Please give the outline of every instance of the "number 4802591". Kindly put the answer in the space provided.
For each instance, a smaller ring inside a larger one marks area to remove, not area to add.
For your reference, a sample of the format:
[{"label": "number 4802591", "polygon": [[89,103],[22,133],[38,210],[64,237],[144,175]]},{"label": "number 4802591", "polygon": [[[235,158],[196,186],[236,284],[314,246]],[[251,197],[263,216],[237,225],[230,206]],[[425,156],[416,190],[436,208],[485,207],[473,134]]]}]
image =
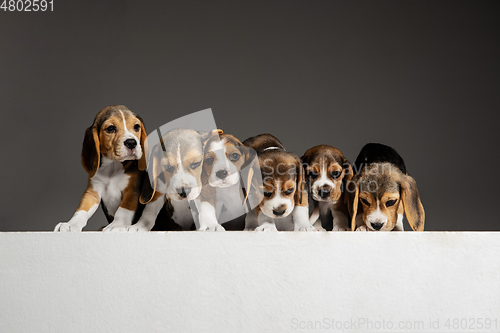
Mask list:
[{"label": "number 4802591", "polygon": [[48,0],[4,0],[0,6],[0,9],[6,11],[12,11],[10,12],[16,11],[21,12],[21,11],[25,12],[34,11],[34,12],[41,11],[53,11],[54,5],[52,0],[46,1]]}]

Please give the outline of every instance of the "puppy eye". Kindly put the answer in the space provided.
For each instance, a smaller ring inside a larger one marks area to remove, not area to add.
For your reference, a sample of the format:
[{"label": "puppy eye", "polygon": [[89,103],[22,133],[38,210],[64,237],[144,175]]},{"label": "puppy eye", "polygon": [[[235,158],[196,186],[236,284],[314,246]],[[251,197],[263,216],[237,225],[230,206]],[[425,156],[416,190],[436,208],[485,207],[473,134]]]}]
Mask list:
[{"label": "puppy eye", "polygon": [[140,126],[141,125],[137,124],[134,126],[134,130],[137,132],[139,132],[140,128]]},{"label": "puppy eye", "polygon": [[113,125],[108,126],[105,130],[106,132],[112,134],[110,133],[115,133],[116,131],[116,127]]},{"label": "puppy eye", "polygon": [[265,197],[269,197],[268,198],[272,196],[272,193],[268,191],[264,191],[263,193]]},{"label": "puppy eye", "polygon": [[318,176],[318,174],[314,172],[309,172],[309,177],[312,179],[316,179]]},{"label": "puppy eye", "polygon": [[392,199],[394,200],[388,200],[385,205],[387,206],[385,207],[390,207],[394,205],[397,201],[398,200],[396,200]]},{"label": "puppy eye", "polygon": [[205,163],[209,164],[207,165],[212,165],[214,161],[214,158],[212,157],[207,157],[209,158],[205,159]]},{"label": "puppy eye", "polygon": [[333,179],[337,179],[341,174],[341,172],[339,171],[333,171],[335,172],[331,172],[331,176]]},{"label": "puppy eye", "polygon": [[369,208],[370,204],[366,199],[362,198],[361,197],[361,201],[366,205],[367,205]]},{"label": "puppy eye", "polygon": [[229,159],[233,162],[235,162],[239,160],[240,156],[238,153],[233,153],[229,155]]},{"label": "puppy eye", "polygon": [[175,169],[175,167],[171,165],[168,165],[164,166],[164,167],[167,172],[172,173]]},{"label": "puppy eye", "polygon": [[286,191],[285,192],[286,195],[290,195],[294,190],[294,188],[291,188]]},{"label": "puppy eye", "polygon": [[199,167],[201,165],[201,161],[199,162],[194,162],[190,165],[191,169],[195,169]]}]

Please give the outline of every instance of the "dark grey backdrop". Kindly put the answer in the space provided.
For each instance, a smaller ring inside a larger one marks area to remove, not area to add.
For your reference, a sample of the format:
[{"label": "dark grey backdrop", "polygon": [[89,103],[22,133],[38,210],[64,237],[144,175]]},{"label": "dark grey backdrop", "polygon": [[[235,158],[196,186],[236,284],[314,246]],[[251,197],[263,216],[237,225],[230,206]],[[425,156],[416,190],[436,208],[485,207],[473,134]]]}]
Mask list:
[{"label": "dark grey backdrop", "polygon": [[[14,13],[0,11],[0,108],[2,122],[0,230],[52,230],[56,223],[70,219],[86,186],[86,174],[80,164],[80,150],[84,132],[100,109],[111,104],[123,104],[142,116],[149,131],[175,118],[206,108],[212,108],[219,127],[241,139],[263,132],[273,133],[291,150],[299,154],[317,144],[330,144],[340,149],[352,161],[366,142],[381,142],[395,147],[405,159],[410,173],[416,179],[426,211],[426,230],[500,230],[498,216],[498,130],[500,49],[498,7],[495,1],[334,1],[330,0],[266,1],[55,1],[54,13]],[[106,223],[102,211],[98,210],[87,229],[94,230]]]}]

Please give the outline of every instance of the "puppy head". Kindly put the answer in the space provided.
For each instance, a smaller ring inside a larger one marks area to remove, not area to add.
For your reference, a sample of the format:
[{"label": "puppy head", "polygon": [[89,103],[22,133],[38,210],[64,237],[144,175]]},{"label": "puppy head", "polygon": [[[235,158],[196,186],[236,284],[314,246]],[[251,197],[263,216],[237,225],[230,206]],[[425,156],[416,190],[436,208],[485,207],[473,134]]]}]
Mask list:
[{"label": "puppy head", "polygon": [[190,129],[178,128],[168,132],[160,138],[160,143],[153,148],[150,160],[151,169],[150,171],[153,175],[153,184],[152,191],[149,191],[140,199],[145,203],[149,202],[154,196],[156,191],[165,192],[167,196],[173,200],[192,200],[198,197],[202,188],[202,165],[204,156],[203,149],[206,142],[212,137],[223,133],[220,129],[209,132],[198,132]]},{"label": "puppy head", "polygon": [[139,160],[139,169],[144,170],[146,166],[144,150],[145,150],[147,134],[142,119],[123,105],[113,105],[105,108],[97,114],[92,125],[86,130],[82,149],[82,165],[92,178],[99,168],[101,155],[114,161]]},{"label": "puppy head", "polygon": [[272,218],[279,218],[288,216],[293,210],[296,204],[302,204],[303,199],[303,171],[302,166],[298,157],[291,153],[280,151],[272,151],[272,150],[259,155],[259,162],[262,174],[263,190],[263,198],[259,205],[261,211],[266,215]]},{"label": "puppy head", "polygon": [[358,212],[358,205],[363,214],[362,217],[364,223],[369,230],[376,231],[391,231],[396,226],[398,214],[405,213],[408,221],[413,230],[424,230],[425,213],[419,197],[418,191],[414,179],[408,175],[404,174],[395,166],[389,163],[373,163],[363,169],[360,174],[356,175],[353,180],[356,184],[356,188],[352,211],[352,225],[354,229],[355,219]]},{"label": "puppy head", "polygon": [[327,145],[319,145],[308,150],[301,158],[305,172],[305,177],[313,199],[317,201],[323,201],[336,202],[340,197],[345,186],[345,182],[349,181],[353,175],[352,168],[349,162],[338,149],[332,147]]},{"label": "puppy head", "polygon": [[249,159],[249,153],[247,149],[238,139],[231,135],[227,134],[222,134],[219,136],[210,138],[205,145],[204,155],[203,172],[210,186],[223,188],[237,184],[240,180],[240,171]]}]

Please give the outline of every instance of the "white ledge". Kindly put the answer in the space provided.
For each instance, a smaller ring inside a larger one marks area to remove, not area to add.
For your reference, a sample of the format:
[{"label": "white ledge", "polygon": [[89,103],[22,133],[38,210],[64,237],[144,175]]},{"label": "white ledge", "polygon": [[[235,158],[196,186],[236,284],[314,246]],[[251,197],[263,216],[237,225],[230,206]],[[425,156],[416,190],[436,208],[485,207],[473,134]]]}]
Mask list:
[{"label": "white ledge", "polygon": [[[279,233],[223,232],[219,233],[181,232],[133,234],[85,232],[81,233],[0,233],[0,332],[255,332],[307,331],[311,328],[342,332],[376,331],[385,332],[459,332],[445,326],[447,319],[472,320],[479,318],[497,319],[497,328],[480,332],[500,332],[500,232],[444,232],[364,233],[355,232],[315,233],[284,232]],[[376,327],[384,324],[393,326],[391,330]]]}]

